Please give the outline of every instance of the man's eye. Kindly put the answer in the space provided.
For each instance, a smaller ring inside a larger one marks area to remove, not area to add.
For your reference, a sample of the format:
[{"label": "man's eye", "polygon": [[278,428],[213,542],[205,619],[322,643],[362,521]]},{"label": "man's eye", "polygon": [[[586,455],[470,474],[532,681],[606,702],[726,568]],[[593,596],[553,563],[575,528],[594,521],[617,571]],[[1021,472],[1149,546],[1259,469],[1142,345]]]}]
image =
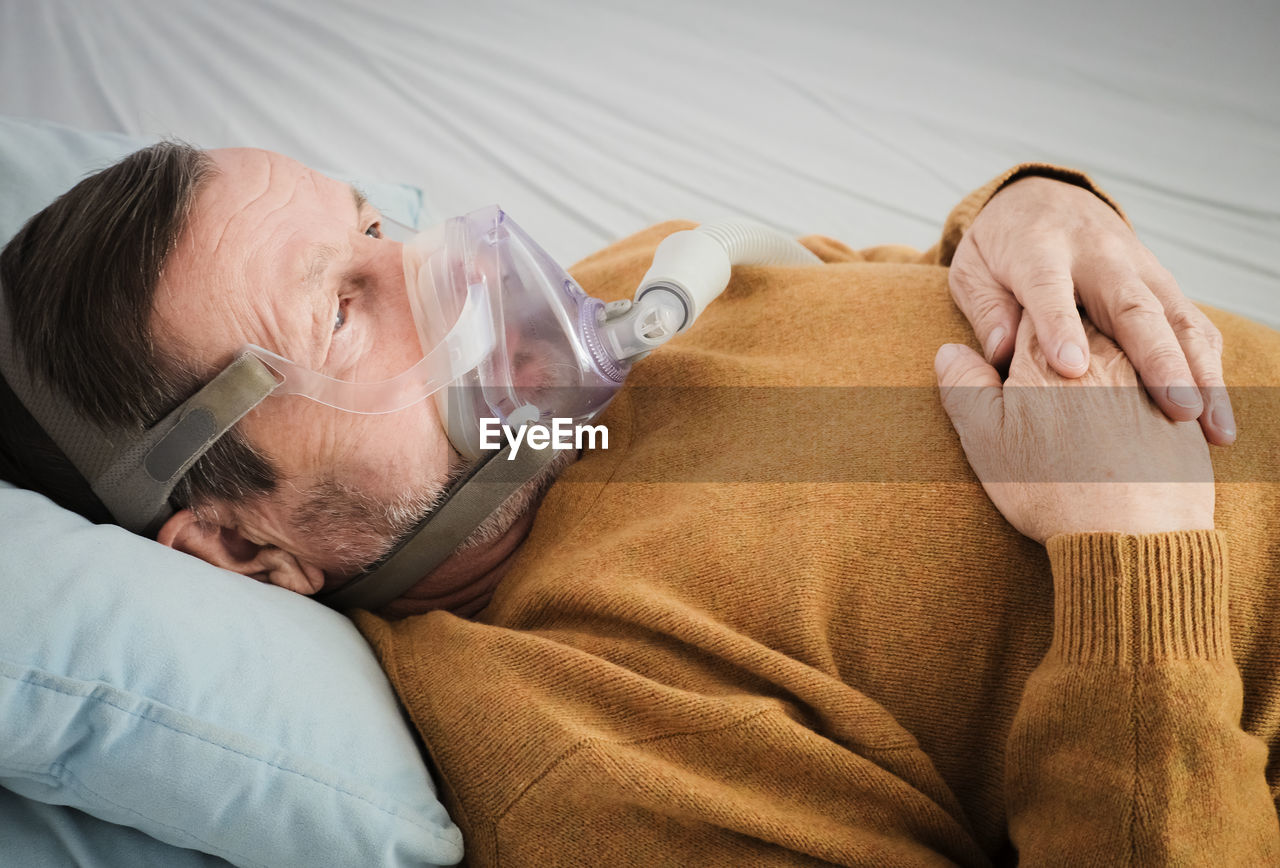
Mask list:
[{"label": "man's eye", "polygon": [[347,318],[347,301],[340,301],[338,310],[335,316],[333,327],[333,331],[337,332],[345,325]]},{"label": "man's eye", "polygon": [[377,239],[381,239],[383,236],[380,222],[376,222],[366,229],[365,234],[370,237]]}]

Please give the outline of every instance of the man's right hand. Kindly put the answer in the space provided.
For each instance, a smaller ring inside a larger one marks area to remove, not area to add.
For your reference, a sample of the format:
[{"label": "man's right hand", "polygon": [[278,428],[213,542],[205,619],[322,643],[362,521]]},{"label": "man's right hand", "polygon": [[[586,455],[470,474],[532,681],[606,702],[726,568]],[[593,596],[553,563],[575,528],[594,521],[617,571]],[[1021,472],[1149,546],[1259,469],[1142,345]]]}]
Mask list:
[{"label": "man's right hand", "polygon": [[1022,317],[1008,379],[1002,384],[997,371],[969,347],[950,343],[940,348],[934,361],[943,404],[957,431],[968,459],[996,507],[1017,530],[1041,543],[1059,533],[1103,531],[1137,534],[1213,528],[1214,492],[1208,446],[1196,422],[1171,422],[1144,393],[1131,364],[1117,346],[1090,325],[1085,325],[1090,345],[1089,370],[1079,379],[1066,379],[1050,368],[1038,343],[1030,317]]},{"label": "man's right hand", "polygon": [[1136,366],[1150,394],[1171,420],[1199,419],[1207,440],[1221,446],[1235,441],[1235,423],[1222,372],[1222,338],[1212,321],[1183,295],[1176,281],[1106,201],[1082,187],[1035,175],[1011,183],[989,200],[959,243],[951,263],[949,282],[955,302],[970,321],[991,362],[999,367],[1010,360],[1019,319],[1030,316],[1052,358],[1051,366],[1065,377],[1080,377],[1088,367],[1089,348],[1077,302],[1103,332],[1116,340]]}]

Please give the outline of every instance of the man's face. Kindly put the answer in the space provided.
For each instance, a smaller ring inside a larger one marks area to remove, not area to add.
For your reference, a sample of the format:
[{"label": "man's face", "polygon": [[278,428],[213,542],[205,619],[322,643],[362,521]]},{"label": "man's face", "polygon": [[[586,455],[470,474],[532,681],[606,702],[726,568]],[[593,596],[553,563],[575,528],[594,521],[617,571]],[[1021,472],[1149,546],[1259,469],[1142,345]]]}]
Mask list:
[{"label": "man's face", "polygon": [[[209,152],[219,170],[200,192],[186,230],[168,261],[156,295],[153,324],[158,343],[210,376],[233,360],[242,344],[257,344],[316,371],[343,380],[373,382],[401,373],[422,355],[405,290],[400,244],[380,237],[379,214],[350,188],[283,156],[259,150],[237,149]],[[240,423],[249,441],[273,460],[282,476],[276,494],[235,510],[234,523],[245,538],[290,552],[333,577],[351,575],[386,546],[375,514],[419,512],[443,487],[456,457],[445,436],[433,402],[428,399],[396,413],[363,415],[335,410],[299,396],[267,399]]]}]

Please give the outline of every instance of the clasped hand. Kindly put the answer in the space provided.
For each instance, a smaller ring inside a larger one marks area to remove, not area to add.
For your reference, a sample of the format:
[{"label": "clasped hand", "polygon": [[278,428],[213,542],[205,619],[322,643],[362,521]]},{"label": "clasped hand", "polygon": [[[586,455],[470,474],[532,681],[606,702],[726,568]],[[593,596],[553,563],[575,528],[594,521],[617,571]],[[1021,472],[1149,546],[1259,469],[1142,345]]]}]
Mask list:
[{"label": "clasped hand", "polygon": [[1227,446],[1235,439],[1235,423],[1222,375],[1222,340],[1218,329],[1181,292],[1176,282],[1112,208],[1087,189],[1042,177],[1026,177],[1006,187],[989,201],[961,240],[952,259],[949,280],[954,300],[971,323],[988,361],[1000,368],[1009,363],[1023,310],[1030,317],[1049,366],[1065,377],[1079,377],[1088,369],[1090,350],[1077,306],[1082,307],[1094,325],[1114,340],[1131,360],[1148,392],[1171,420],[1199,420],[1208,442]]},{"label": "clasped hand", "polygon": [[1050,368],[1044,349],[1029,318],[1024,318],[1018,330],[1008,378],[1002,383],[998,372],[968,346],[945,344],[934,359],[942,401],[960,437],[965,454],[995,506],[1019,532],[1042,543],[1055,534],[1098,531],[1138,534],[1213,528],[1214,491],[1208,447],[1200,430],[1191,422],[1175,422],[1162,415],[1139,386],[1133,367],[1118,347],[1090,325],[1085,326],[1091,359],[1088,371],[1078,379],[1065,379]]},{"label": "clasped hand", "polygon": [[[959,344],[943,345],[934,360],[942,399],[970,462],[994,504],[1016,529],[1041,543],[1058,533],[1097,531],[1145,533],[1213,527],[1214,489],[1206,440],[1224,446],[1234,441],[1235,425],[1222,376],[1221,333],[1180,292],[1174,280],[1108,205],[1087,190],[1044,178],[1026,178],[995,195],[957,246],[950,272],[952,295],[974,328],[986,358]],[[1008,364],[1008,378],[1002,382],[996,367]],[[1091,322],[1083,322],[1076,305],[1083,307]]]}]

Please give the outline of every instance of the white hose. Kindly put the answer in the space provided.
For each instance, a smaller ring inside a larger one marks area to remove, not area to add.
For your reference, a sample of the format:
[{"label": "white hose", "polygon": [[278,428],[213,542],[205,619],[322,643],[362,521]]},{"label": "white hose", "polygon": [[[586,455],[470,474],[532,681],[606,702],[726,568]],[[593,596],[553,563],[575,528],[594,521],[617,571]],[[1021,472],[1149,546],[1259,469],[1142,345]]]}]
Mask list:
[{"label": "white hose", "polygon": [[707,224],[690,231],[709,235],[721,244],[733,265],[802,265],[819,264],[822,260],[793,238],[776,230],[748,220],[736,219]]}]

